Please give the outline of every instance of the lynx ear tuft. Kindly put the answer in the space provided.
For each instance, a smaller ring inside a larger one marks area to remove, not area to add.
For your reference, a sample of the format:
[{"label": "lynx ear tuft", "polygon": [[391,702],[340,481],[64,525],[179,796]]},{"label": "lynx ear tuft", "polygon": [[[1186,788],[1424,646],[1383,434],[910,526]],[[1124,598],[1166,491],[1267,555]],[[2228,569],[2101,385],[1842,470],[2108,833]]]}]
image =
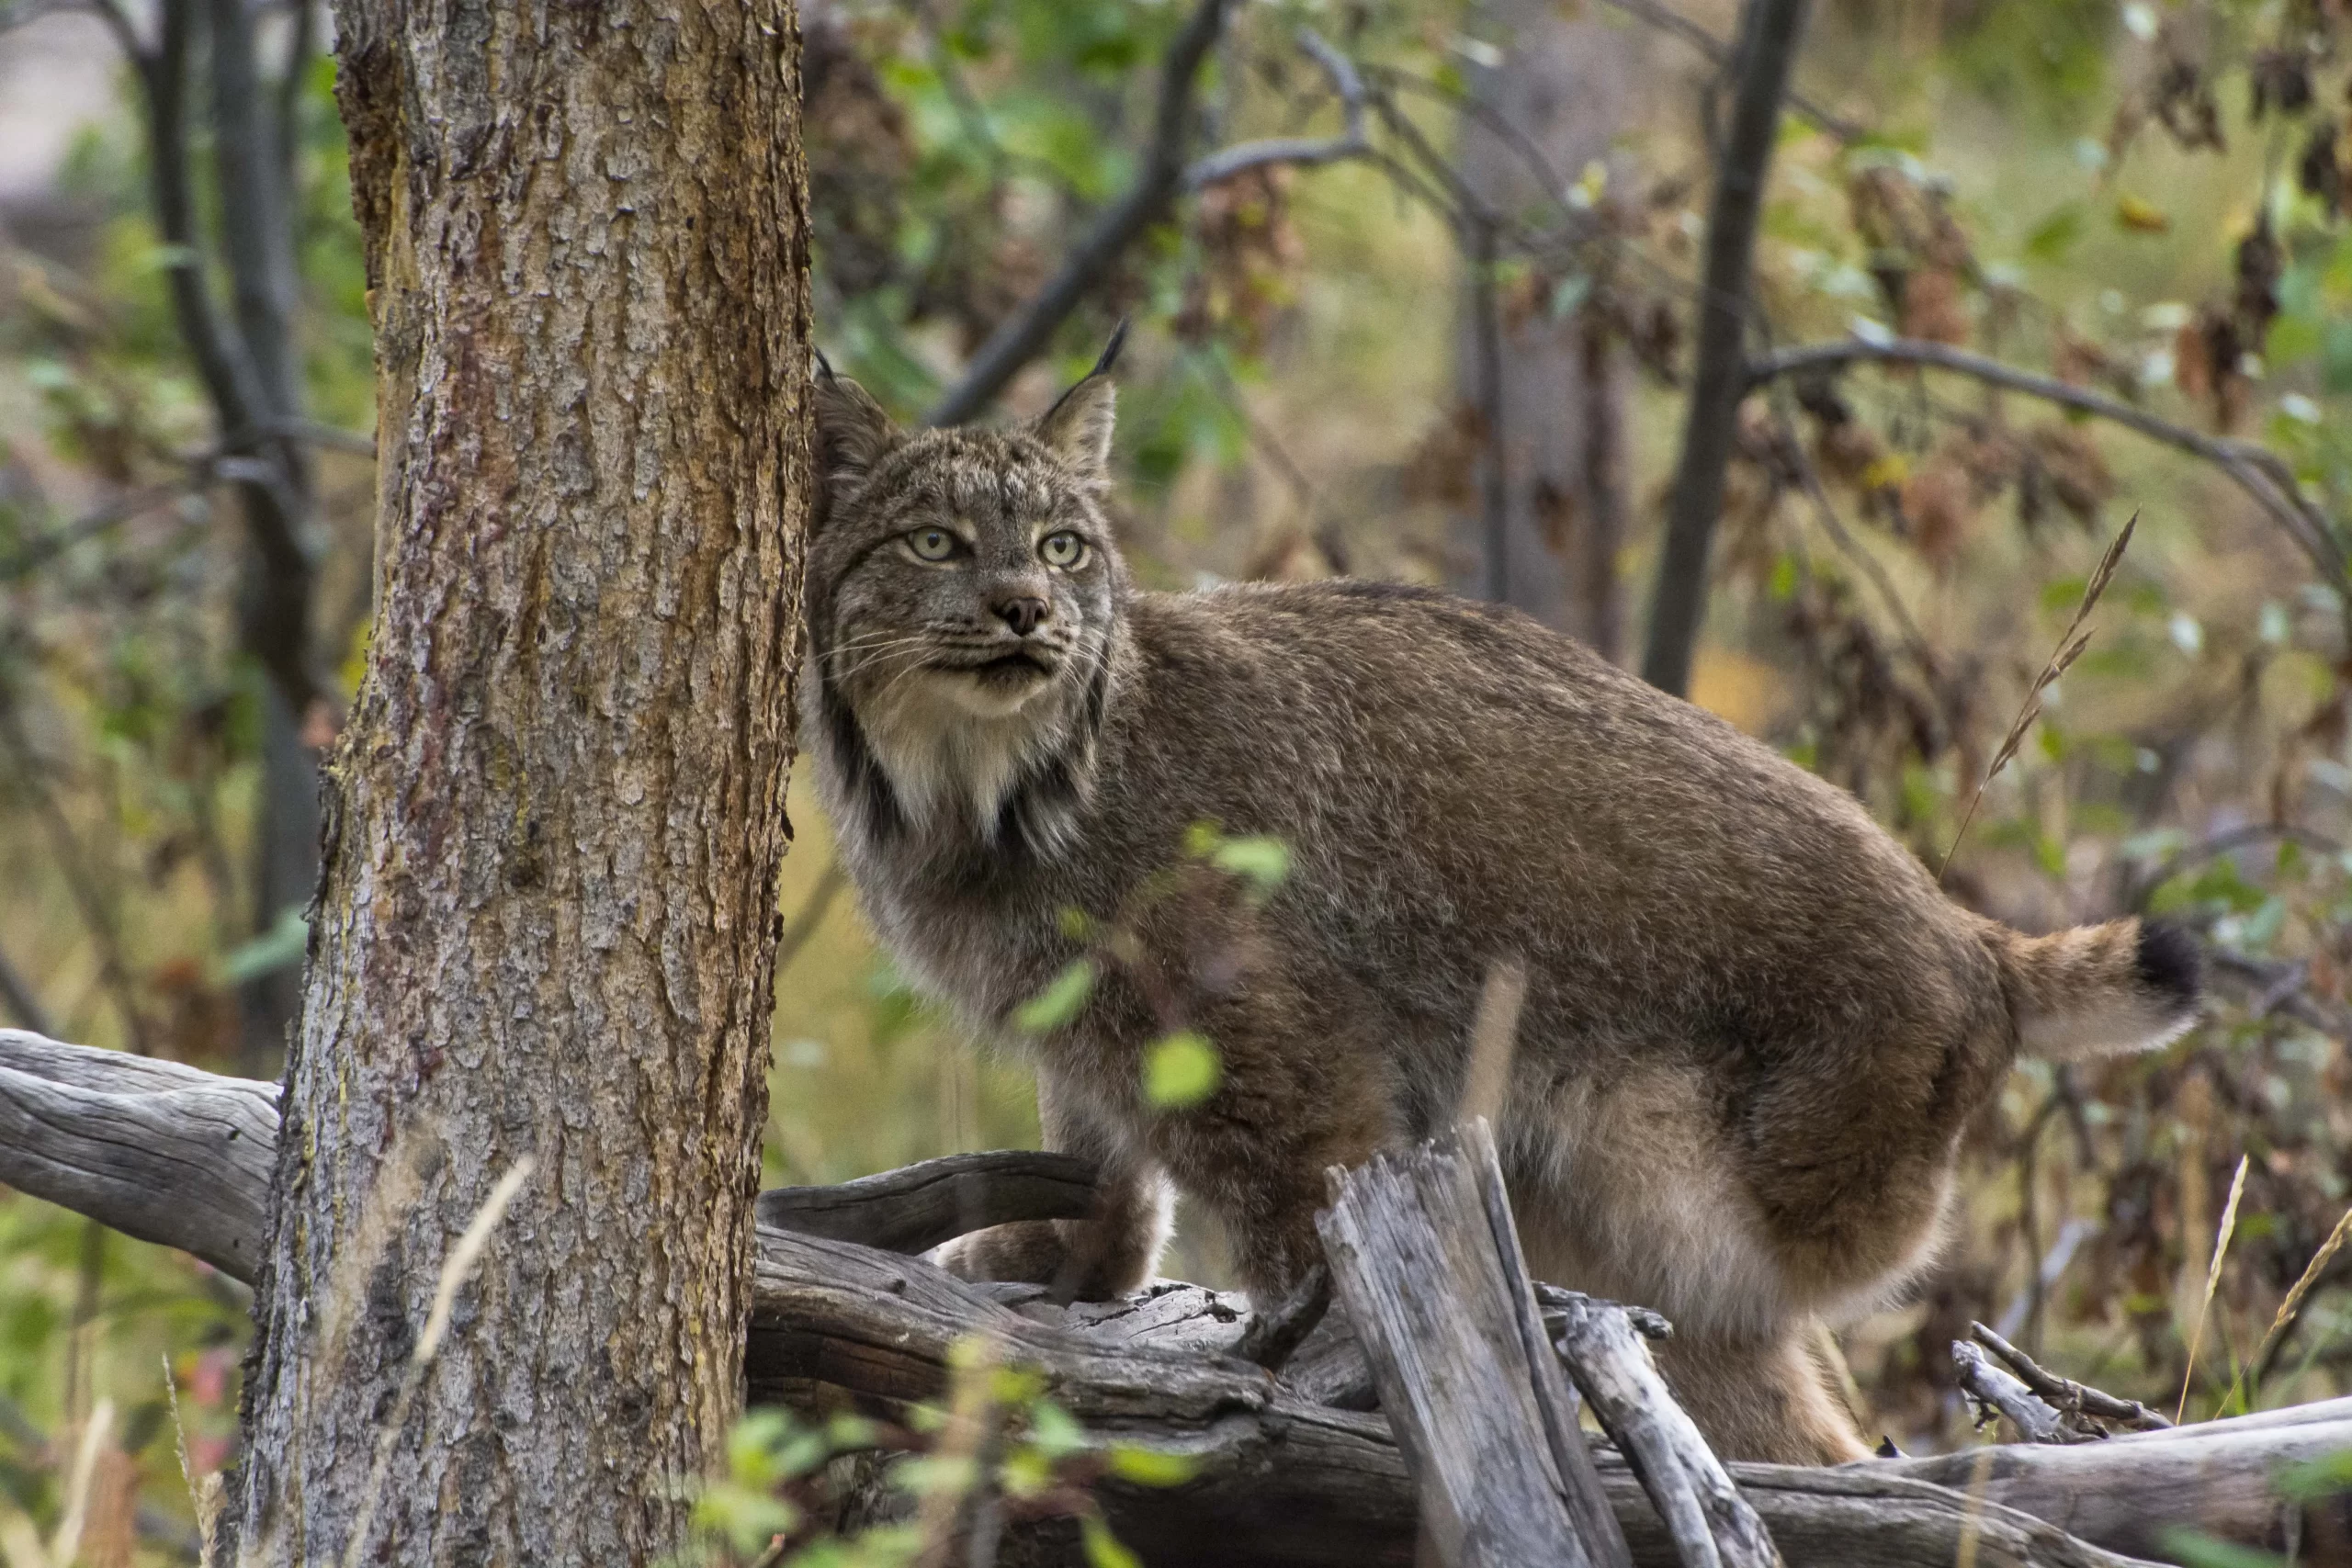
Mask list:
[{"label": "lynx ear tuft", "polygon": [[1042,442],[1091,481],[1101,482],[1106,480],[1115,414],[1115,388],[1110,375],[1124,344],[1129,323],[1123,317],[1090,374],[1071,388],[1037,423],[1034,432]]},{"label": "lynx ear tuft", "polygon": [[821,354],[817,355],[819,372],[814,378],[817,451],[820,469],[828,489],[862,479],[876,461],[897,443],[900,434],[882,407],[855,380],[837,376]]}]

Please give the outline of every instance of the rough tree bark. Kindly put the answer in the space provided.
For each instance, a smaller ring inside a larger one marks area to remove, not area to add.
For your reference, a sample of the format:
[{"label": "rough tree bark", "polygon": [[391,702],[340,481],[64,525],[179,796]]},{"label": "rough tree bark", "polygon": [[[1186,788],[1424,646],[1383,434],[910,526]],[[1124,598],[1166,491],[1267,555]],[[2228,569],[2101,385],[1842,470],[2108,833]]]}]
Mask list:
[{"label": "rough tree bark", "polygon": [[[1624,405],[1631,382],[1624,354],[1592,311],[1576,310],[1559,318],[1543,310],[1501,323],[1501,377],[1504,553],[1498,571],[1479,509],[1466,507],[1453,520],[1457,558],[1472,566],[1458,586],[1507,603],[1615,658],[1623,641],[1623,593],[1616,568],[1627,519]],[[1591,160],[1608,158],[1613,136],[1627,121],[1644,62],[1644,35],[1544,0],[1491,0],[1480,8],[1486,30],[1504,51],[1501,64],[1469,73],[1480,114],[1465,116],[1460,132],[1461,176],[1489,210],[1508,214],[1555,201]],[[1465,319],[1458,334],[1456,383],[1464,404],[1477,407],[1483,393],[1476,322]],[[1517,147],[1484,127],[1488,116],[1518,130],[1528,145]],[[1549,167],[1533,168],[1531,148]]]},{"label": "rough tree bark", "polygon": [[[786,779],[806,482],[807,262],[795,24],[789,0],[690,0],[536,9],[473,1],[338,0],[339,76],[379,357],[379,611],[363,687],[334,761],[304,1015],[291,1053],[244,1417],[248,1458],[234,1497],[240,1562],[646,1563],[675,1545],[691,1479],[717,1454],[741,1400]],[[456,1293],[435,1359],[424,1331],[454,1248],[502,1179],[528,1158],[529,1176]]]}]

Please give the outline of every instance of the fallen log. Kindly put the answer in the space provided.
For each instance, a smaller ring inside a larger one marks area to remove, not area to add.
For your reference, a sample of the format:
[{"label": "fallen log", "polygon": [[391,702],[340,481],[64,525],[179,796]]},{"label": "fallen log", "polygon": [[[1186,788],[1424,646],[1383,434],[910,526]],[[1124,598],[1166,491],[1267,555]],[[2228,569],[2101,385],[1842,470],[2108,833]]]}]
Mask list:
[{"label": "fallen log", "polygon": [[[1113,1526],[1158,1562],[1175,1563],[1405,1565],[1412,1561],[1417,1518],[1411,1483],[1386,1420],[1307,1396],[1364,1376],[1344,1313],[1333,1312],[1274,1376],[1233,1354],[1250,1323],[1248,1303],[1233,1294],[1168,1284],[1125,1303],[1056,1307],[1033,1290],[967,1286],[916,1258],[763,1225],[759,1233],[746,1373],[755,1400],[796,1403],[935,1401],[947,1386],[949,1348],[974,1332],[1002,1335],[1009,1357],[1038,1366],[1057,1400],[1092,1431],[1194,1457],[1193,1478],[1166,1490],[1106,1480],[1101,1493]],[[2122,1568],[2137,1555],[2159,1555],[2168,1529],[2193,1528],[2242,1545],[2283,1551],[2290,1541],[2352,1540],[2344,1500],[2290,1514],[2272,1485],[2280,1468],[2352,1447],[2352,1399],[2063,1448],[2017,1446],[1816,1470],[1733,1463],[1728,1472],[1793,1568],[1951,1568],[1965,1540],[1979,1568]],[[0,1179],[150,1240],[187,1248],[232,1277],[245,1278],[257,1253],[277,1125],[273,1088],[0,1030]],[[1676,1563],[1674,1545],[1630,1469],[1604,1450],[1599,1474],[1638,1566]],[[854,1232],[852,1204],[826,1223]],[[991,1169],[988,1156],[956,1168]]]}]

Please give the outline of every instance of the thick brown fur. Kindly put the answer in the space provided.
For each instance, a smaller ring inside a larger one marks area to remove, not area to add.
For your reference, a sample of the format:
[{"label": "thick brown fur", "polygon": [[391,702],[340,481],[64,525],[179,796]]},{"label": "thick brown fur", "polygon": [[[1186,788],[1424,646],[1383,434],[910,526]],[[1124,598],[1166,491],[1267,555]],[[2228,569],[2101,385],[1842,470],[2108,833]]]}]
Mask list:
[{"label": "thick brown fur", "polygon": [[[2194,947],[2132,921],[2030,940],[1959,908],[1853,799],[1742,734],[1513,613],[1420,590],[1352,581],[1150,594],[1132,588],[1100,508],[1113,415],[1109,380],[1091,377],[1034,428],[899,433],[854,384],[825,376],[818,394],[829,490],[811,558],[805,738],[861,904],[900,965],[991,1037],[1107,929],[1124,944],[1075,1018],[1032,1041],[1049,1143],[1102,1162],[1107,1199],[1095,1222],[1005,1227],[950,1244],[942,1259],[969,1276],[1053,1280],[1106,1295],[1146,1279],[1167,1233],[1170,1179],[1221,1219],[1251,1289],[1279,1292],[1314,1260],[1325,1170],[1441,1131],[1453,1118],[1483,981],[1498,960],[1525,964],[1527,992],[1498,1131],[1532,1266],[1541,1278],[1664,1311],[1679,1330],[1663,1360],[1704,1430],[1729,1457],[1832,1462],[1864,1451],[1810,1357],[1812,1325],[1872,1306],[1922,1266],[1936,1246],[1960,1128],[1993,1095],[2022,1045],[2075,1055],[2148,1045],[2187,1026],[2197,1006]],[[1290,873],[1264,903],[1166,881],[1193,823],[1285,842]],[[1141,1093],[1142,1057],[1175,1009],[1220,1052],[1223,1083],[1197,1108],[1157,1111]]]}]

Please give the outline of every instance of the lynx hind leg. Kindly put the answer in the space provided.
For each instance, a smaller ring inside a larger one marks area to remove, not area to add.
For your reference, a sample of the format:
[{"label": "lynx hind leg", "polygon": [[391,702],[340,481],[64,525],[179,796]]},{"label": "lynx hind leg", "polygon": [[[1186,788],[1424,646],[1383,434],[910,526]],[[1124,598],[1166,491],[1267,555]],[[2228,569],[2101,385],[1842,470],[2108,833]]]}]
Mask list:
[{"label": "lynx hind leg", "polygon": [[1809,1348],[1810,1323],[1799,1320],[1789,1323],[1775,1338],[1743,1339],[1678,1336],[1657,1347],[1658,1364],[1671,1389],[1722,1459],[1805,1465],[1828,1465],[1870,1456],[1827,1373]]},{"label": "lynx hind leg", "polygon": [[1050,1287],[1076,1300],[1113,1300],[1134,1292],[1152,1277],[1171,1227],[1173,1195],[1162,1178],[1138,1172],[1121,1180],[1106,1180],[1099,1190],[1095,1213],[1082,1220],[1020,1222],[986,1228],[943,1245],[931,1254],[932,1260],[963,1280],[1026,1282]]}]

